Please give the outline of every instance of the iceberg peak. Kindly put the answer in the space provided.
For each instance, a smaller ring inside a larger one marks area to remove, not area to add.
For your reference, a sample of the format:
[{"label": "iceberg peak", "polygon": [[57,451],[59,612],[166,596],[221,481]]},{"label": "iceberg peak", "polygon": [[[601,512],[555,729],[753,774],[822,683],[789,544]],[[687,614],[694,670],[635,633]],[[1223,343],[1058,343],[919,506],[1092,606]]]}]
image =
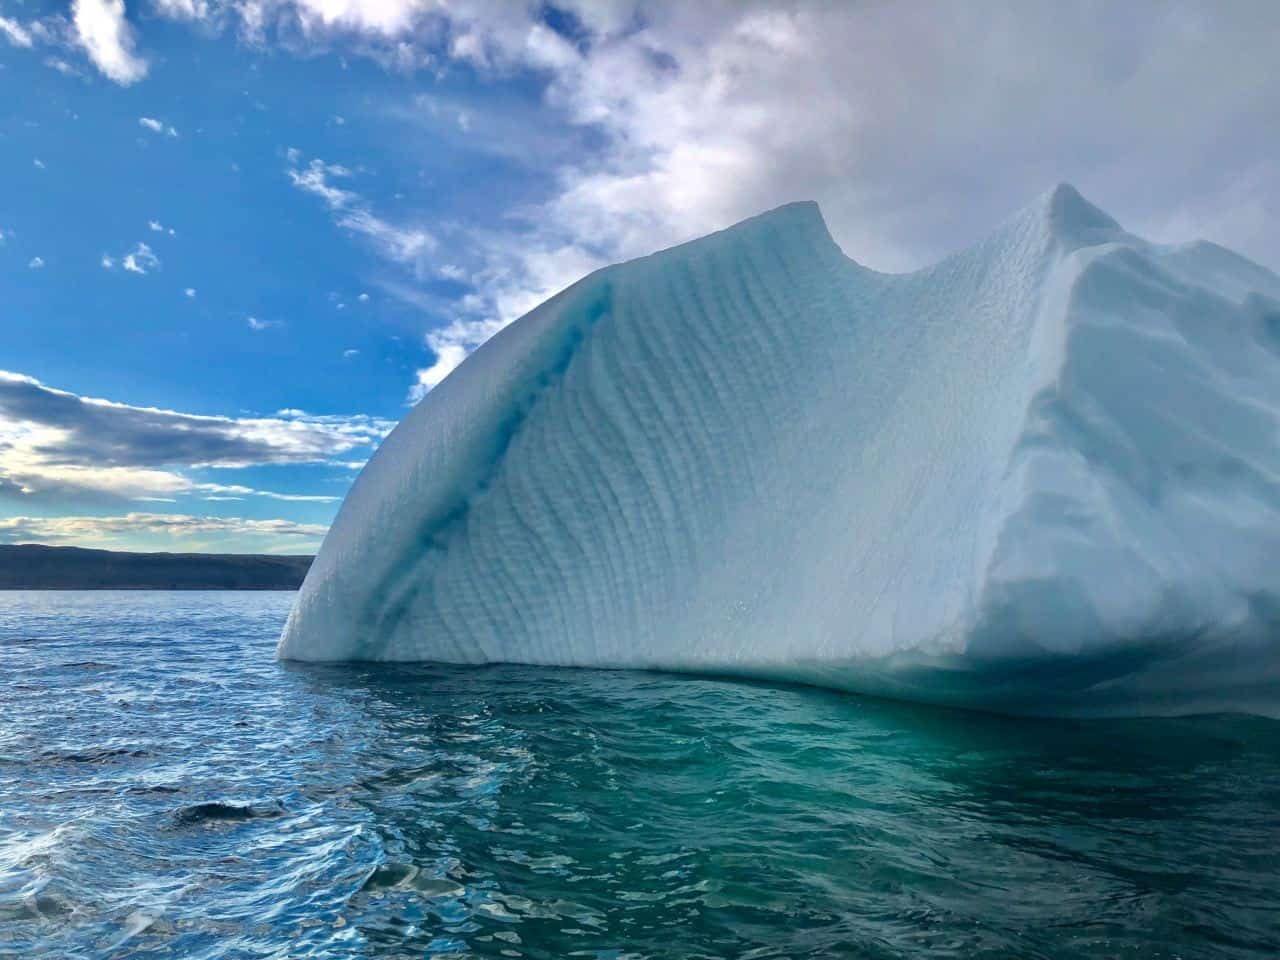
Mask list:
[{"label": "iceberg peak", "polygon": [[1070,247],[1087,246],[1112,240],[1125,233],[1116,220],[1088,200],[1073,186],[1064,182],[1047,192],[1032,208],[1038,216],[1043,217],[1052,236]]},{"label": "iceberg peak", "polygon": [[790,202],[737,222],[719,231],[650,255],[661,258],[678,256],[691,250],[716,250],[740,241],[745,243],[792,244],[837,247],[817,202],[812,200]]},{"label": "iceberg peak", "polygon": [[797,224],[809,229],[827,233],[827,228],[819,204],[813,200],[791,201],[743,220],[728,228],[732,230],[743,225],[759,222],[778,224]]}]

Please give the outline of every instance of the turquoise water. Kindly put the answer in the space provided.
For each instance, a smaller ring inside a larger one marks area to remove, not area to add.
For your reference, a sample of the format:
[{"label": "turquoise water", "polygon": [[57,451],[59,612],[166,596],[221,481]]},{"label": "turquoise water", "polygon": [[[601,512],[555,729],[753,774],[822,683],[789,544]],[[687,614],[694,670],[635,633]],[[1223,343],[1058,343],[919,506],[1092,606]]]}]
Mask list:
[{"label": "turquoise water", "polygon": [[1273,958],[1280,949],[1280,722],[1244,717],[1075,723],[1018,720],[894,704],[813,690],[660,675],[506,667],[481,669],[280,666],[271,655],[292,594],[0,593],[0,956],[49,957],[1025,957]]}]

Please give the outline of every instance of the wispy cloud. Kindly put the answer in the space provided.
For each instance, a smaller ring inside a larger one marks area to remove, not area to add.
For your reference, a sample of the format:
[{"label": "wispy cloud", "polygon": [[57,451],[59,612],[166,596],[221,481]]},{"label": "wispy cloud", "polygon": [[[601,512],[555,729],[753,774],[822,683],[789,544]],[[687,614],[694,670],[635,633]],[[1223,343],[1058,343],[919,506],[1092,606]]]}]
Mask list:
[{"label": "wispy cloud", "polygon": [[27,262],[28,269],[35,270],[41,269],[45,266],[45,262],[41,256],[34,256]]},{"label": "wispy cloud", "polygon": [[175,138],[179,136],[178,130],[171,125],[167,125],[162,121],[155,118],[143,116],[138,119],[139,125],[155,133]]},{"label": "wispy cloud", "polygon": [[84,76],[83,72],[64,59],[57,57],[49,56],[44,61],[45,65],[65,76],[70,77],[80,77]]},{"label": "wispy cloud", "polygon": [[233,485],[210,483],[198,483],[193,485],[192,489],[202,494],[202,499],[212,501],[242,500],[252,497],[261,497],[277,501],[301,503],[338,503],[342,498],[334,495],[290,494],[257,489],[243,485]]},{"label": "wispy cloud", "polygon": [[31,33],[17,21],[0,15],[0,32],[12,45],[29,49],[33,44]]},{"label": "wispy cloud", "polygon": [[[306,167],[291,166],[286,172],[295,187],[322,199],[333,213],[339,225],[370,240],[381,253],[394,261],[404,264],[415,264],[422,256],[436,249],[437,241],[431,234],[420,228],[396,226],[372,213],[366,200],[354,191],[338,185],[332,181],[352,177],[352,170],[337,164],[329,164],[314,158]],[[290,162],[295,165],[301,159],[296,149],[289,151]]]},{"label": "wispy cloud", "polygon": [[125,498],[190,496],[263,497],[280,500],[331,499],[261,490],[243,485],[213,483],[186,475],[184,468],[234,469],[267,464],[324,464],[353,452],[367,452],[392,428],[392,422],[364,416],[327,416],[286,409],[272,416],[237,418],[188,414],[170,410],[135,406],[82,396],[50,387],[20,374],[0,371],[0,495],[31,497],[91,496]]},{"label": "wispy cloud", "polygon": [[136,53],[133,32],[125,17],[125,5],[123,0],[73,0],[72,17],[76,38],[97,68],[108,78],[121,85],[129,85],[143,78],[148,70],[148,63]]},{"label": "wispy cloud", "polygon": [[280,519],[257,519],[142,512],[133,512],[115,516],[11,517],[0,519],[0,543],[73,544],[87,546],[165,546],[174,540],[189,548],[202,548],[224,544],[229,540],[240,547],[304,552],[313,550],[328,529],[323,525]]}]

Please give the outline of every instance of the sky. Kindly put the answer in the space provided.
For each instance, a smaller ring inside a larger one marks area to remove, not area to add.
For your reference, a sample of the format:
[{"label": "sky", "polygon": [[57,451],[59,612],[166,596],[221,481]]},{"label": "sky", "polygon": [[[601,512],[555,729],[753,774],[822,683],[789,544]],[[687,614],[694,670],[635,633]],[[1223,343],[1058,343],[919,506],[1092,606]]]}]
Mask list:
[{"label": "sky", "polygon": [[610,0],[526,4],[491,0],[0,0],[0,540],[130,549],[311,553],[361,466],[398,420],[489,335],[591,270],[693,238],[786,202],[814,198],[847,255],[881,271],[914,270],[979,239],[1057,182],[1069,182],[1131,230],[1159,242],[1213,239],[1273,269],[1280,268],[1280,5],[1273,2],[756,2],[644,3]]}]

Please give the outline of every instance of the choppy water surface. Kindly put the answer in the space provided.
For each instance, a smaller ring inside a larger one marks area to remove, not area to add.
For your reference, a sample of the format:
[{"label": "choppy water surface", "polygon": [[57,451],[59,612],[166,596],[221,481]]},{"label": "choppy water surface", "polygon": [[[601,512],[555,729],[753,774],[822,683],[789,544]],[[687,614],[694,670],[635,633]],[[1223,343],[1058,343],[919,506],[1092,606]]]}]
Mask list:
[{"label": "choppy water surface", "polygon": [[779,957],[1274,957],[1280,947],[1280,722],[1241,717],[1086,723],[1023,721],[897,705],[812,690],[656,675],[518,668],[282,667],[271,655],[292,594],[0,593],[0,956],[83,957]]}]

